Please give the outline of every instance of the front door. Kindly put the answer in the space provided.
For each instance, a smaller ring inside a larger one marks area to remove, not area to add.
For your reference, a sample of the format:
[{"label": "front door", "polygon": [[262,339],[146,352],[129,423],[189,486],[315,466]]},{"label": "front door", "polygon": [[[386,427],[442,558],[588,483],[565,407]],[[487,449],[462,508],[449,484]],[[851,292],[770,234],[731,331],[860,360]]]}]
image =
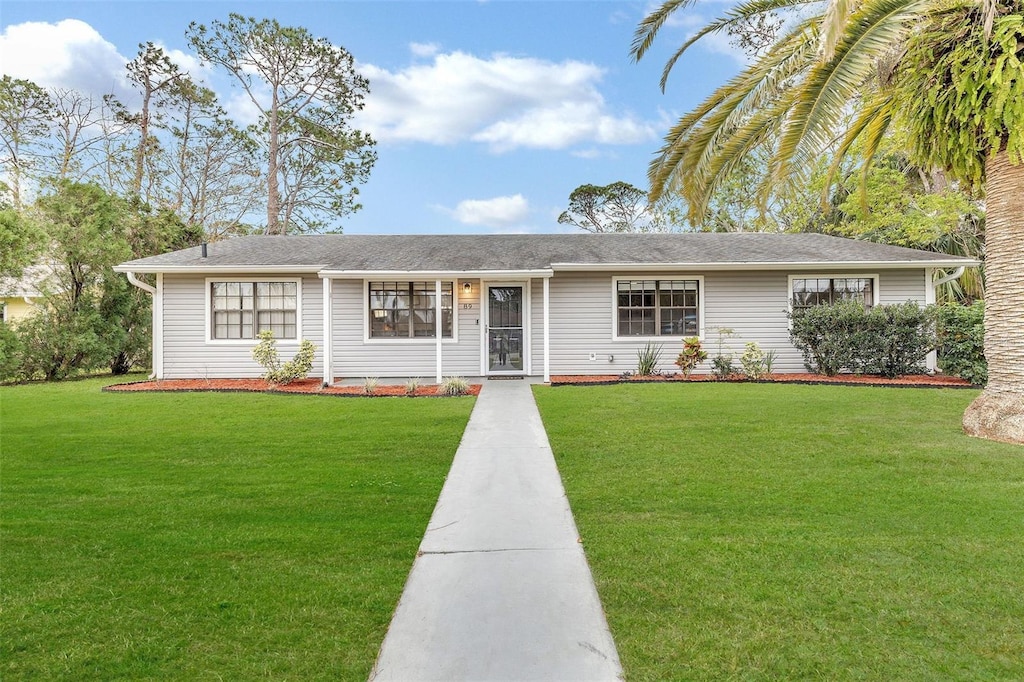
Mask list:
[{"label": "front door", "polygon": [[487,357],[488,374],[517,374],[523,372],[525,366],[523,285],[492,285],[488,288],[487,303],[487,330],[486,335]]}]

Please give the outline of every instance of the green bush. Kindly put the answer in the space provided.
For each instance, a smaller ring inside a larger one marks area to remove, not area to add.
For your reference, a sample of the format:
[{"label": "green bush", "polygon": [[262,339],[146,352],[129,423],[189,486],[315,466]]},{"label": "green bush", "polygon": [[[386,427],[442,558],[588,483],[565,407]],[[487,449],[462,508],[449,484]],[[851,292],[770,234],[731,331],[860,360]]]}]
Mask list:
[{"label": "green bush", "polygon": [[943,372],[957,376],[977,385],[984,385],[987,381],[987,365],[984,353],[984,305],[982,301],[976,301],[970,307],[951,302],[937,307],[938,347],[938,363]]},{"label": "green bush", "polygon": [[852,370],[859,373],[874,374],[890,377],[911,374],[920,374],[926,371],[925,361],[928,353],[936,347],[934,307],[921,307],[911,301],[898,304],[876,306],[865,312],[864,319],[855,339]]},{"label": "green bush", "polygon": [[854,366],[854,340],[865,314],[864,306],[858,301],[841,301],[832,305],[818,305],[805,308],[794,308],[789,314],[791,325],[790,334],[793,344],[802,353],[806,368],[810,371],[832,376],[843,370]]},{"label": "green bush", "polygon": [[765,354],[757,342],[747,342],[740,361],[744,373],[749,379],[756,380],[760,379],[768,372],[767,367],[768,362]]},{"label": "green bush", "polygon": [[266,370],[263,376],[270,383],[285,385],[297,380],[305,378],[311,371],[316,348],[314,344],[307,340],[302,340],[298,351],[292,360],[281,364],[272,331],[264,330],[259,333],[260,342],[252,349],[252,358]]},{"label": "green bush", "polygon": [[844,371],[893,377],[924,372],[926,355],[936,347],[934,307],[923,308],[912,302],[876,306],[868,310],[858,301],[841,301],[834,304],[795,309],[790,313],[792,342],[802,352],[807,370],[832,376]]}]

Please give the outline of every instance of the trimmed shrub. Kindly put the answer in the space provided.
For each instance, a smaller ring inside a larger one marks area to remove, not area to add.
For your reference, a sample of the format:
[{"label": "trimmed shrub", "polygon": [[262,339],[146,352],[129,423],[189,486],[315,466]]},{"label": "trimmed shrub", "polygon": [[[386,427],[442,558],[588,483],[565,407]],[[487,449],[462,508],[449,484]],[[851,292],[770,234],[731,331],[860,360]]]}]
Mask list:
[{"label": "trimmed shrub", "polygon": [[740,359],[744,374],[749,378],[753,380],[761,379],[767,372],[767,358],[757,342],[746,342],[745,349]]},{"label": "trimmed shrub", "polygon": [[984,305],[982,301],[975,301],[972,305],[966,306],[955,303],[950,303],[937,307],[938,347],[938,358],[939,366],[945,373],[957,376],[975,385],[984,385],[987,381],[987,364],[984,352]]},{"label": "trimmed shrub", "polygon": [[803,355],[805,367],[812,372],[833,376],[843,370],[854,366],[854,339],[865,316],[864,305],[858,301],[846,300],[830,305],[817,305],[805,308],[795,308],[788,314],[791,322],[790,336],[794,345]]},{"label": "trimmed shrub", "polygon": [[856,338],[853,371],[868,374],[878,374],[890,378],[902,375],[923,373],[927,370],[925,362],[928,353],[936,347],[934,307],[920,307],[911,301],[903,303],[878,306],[866,311],[863,325]]},{"label": "trimmed shrub", "polygon": [[262,378],[271,383],[285,385],[307,377],[312,368],[316,347],[313,343],[307,340],[302,340],[298,351],[292,360],[281,364],[272,330],[264,330],[259,333],[260,342],[252,349],[252,358],[266,370]]},{"label": "trimmed shrub", "polygon": [[933,307],[922,308],[913,302],[876,306],[868,310],[858,301],[841,301],[831,305],[819,305],[790,312],[792,342],[802,352],[807,370],[833,376],[843,371],[892,377],[925,372],[926,354],[936,347],[935,316]]}]

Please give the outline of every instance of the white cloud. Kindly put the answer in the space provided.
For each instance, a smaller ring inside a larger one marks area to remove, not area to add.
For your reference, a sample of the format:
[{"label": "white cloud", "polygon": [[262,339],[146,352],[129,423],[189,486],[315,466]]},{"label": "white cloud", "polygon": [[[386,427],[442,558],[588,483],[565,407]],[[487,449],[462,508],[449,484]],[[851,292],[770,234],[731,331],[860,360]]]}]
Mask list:
[{"label": "white cloud", "polygon": [[495,228],[507,228],[520,224],[526,220],[530,212],[528,201],[520,193],[510,196],[504,196],[487,199],[473,199],[461,201],[453,210],[447,210],[455,219],[464,224],[485,226]]},{"label": "white cloud", "polygon": [[557,63],[538,59],[498,54],[486,59],[461,52],[436,54],[429,64],[415,64],[394,72],[367,63],[358,68],[369,79],[371,92],[356,124],[384,142],[412,141],[443,145],[470,140],[488,144],[496,153],[520,147],[562,149],[579,144],[630,144],[655,139],[658,127],[627,114],[611,113],[597,87],[604,73],[597,65],[570,60]]},{"label": "white cloud", "polygon": [[135,98],[125,76],[125,65],[129,60],[87,23],[73,19],[66,19],[56,23],[30,22],[8,26],[0,36],[0,62],[4,73],[13,77],[30,80],[43,87],[69,88],[97,96],[112,93],[123,101],[130,102]]},{"label": "white cloud", "polygon": [[435,57],[440,51],[440,45],[436,43],[420,43],[414,42],[409,45],[410,52],[416,57],[427,58]]}]

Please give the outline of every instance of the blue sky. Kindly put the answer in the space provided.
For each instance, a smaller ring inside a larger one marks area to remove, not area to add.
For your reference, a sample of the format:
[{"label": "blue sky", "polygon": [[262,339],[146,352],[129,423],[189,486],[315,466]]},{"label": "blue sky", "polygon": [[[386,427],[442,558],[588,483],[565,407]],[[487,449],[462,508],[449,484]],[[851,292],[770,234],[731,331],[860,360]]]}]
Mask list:
[{"label": "blue sky", "polygon": [[475,1],[251,2],[104,2],[85,0],[66,2],[3,0],[0,16],[0,69],[46,86],[71,87],[95,93],[124,92],[123,63],[135,56],[139,42],[151,41],[165,47],[190,73],[208,81],[241,121],[248,113],[228,81],[203,69],[189,52],[184,35],[190,21],[205,23],[234,12],[305,28],[351,51],[372,89],[358,124],[377,138],[379,159],[367,184],[361,186],[363,209],[336,224],[348,233],[468,233],[565,231],[556,221],[572,190],[583,183],[606,184],[620,179],[645,188],[645,171],[669,125],[740,69],[742,54],[721,37],[696,47],[676,67],[665,94],[657,86],[664,61],[697,26],[728,7],[718,2],[701,3],[664,29],[653,51],[638,65],[628,57],[634,27],[654,5],[648,2],[507,0]]}]

